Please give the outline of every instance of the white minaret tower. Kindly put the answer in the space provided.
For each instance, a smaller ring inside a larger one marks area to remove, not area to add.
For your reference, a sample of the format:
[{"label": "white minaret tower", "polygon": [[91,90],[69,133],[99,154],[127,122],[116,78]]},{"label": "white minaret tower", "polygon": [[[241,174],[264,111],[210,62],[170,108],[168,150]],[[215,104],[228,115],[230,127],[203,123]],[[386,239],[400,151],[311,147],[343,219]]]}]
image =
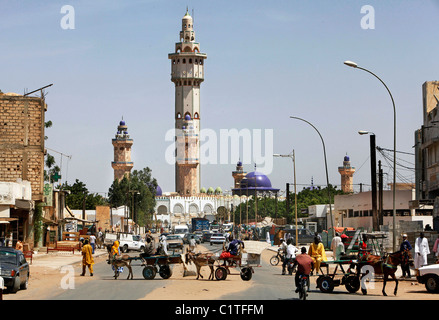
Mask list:
[{"label": "white minaret tower", "polygon": [[193,19],[187,11],[182,20],[182,31],[180,31],[180,42],[175,43],[175,53],[170,53],[168,57],[171,61],[171,80],[175,85],[175,123],[177,147],[176,174],[176,180],[175,184],[176,190],[180,195],[190,195],[199,193],[200,179],[200,170],[199,161],[200,153],[199,143],[200,121],[201,116],[200,111],[200,86],[204,79],[204,61],[207,57],[205,53],[200,53],[200,44],[195,41],[195,32],[193,28]]}]

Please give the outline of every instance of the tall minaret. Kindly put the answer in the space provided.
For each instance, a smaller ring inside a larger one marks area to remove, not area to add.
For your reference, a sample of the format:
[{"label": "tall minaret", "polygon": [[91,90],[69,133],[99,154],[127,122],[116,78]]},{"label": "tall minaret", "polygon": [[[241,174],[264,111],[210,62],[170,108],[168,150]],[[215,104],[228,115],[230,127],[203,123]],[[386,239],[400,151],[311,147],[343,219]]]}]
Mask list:
[{"label": "tall minaret", "polygon": [[350,160],[350,158],[346,155],[343,162],[343,166],[338,168],[338,170],[341,175],[341,187],[343,192],[348,193],[352,193],[353,191],[353,175],[355,172],[355,167],[351,167]]},{"label": "tall minaret", "polygon": [[239,160],[236,166],[236,170],[232,172],[232,175],[234,179],[234,188],[238,189],[240,186],[241,180],[243,180],[247,173],[248,172],[243,171],[243,169],[242,162]]},{"label": "tall minaret", "polygon": [[193,19],[187,11],[182,20],[182,31],[180,31],[180,42],[175,43],[175,53],[170,53],[168,57],[171,61],[171,80],[175,85],[175,121],[177,154],[175,171],[175,185],[176,191],[181,195],[190,195],[198,193],[201,179],[199,162],[200,152],[199,134],[200,130],[200,86],[204,79],[204,61],[207,57],[205,53],[200,53],[200,44],[195,41],[195,32],[193,29]]},{"label": "tall minaret", "polygon": [[131,148],[133,141],[128,134],[128,128],[123,120],[118,124],[117,132],[114,139],[112,139],[112,143],[114,148],[114,160],[112,163],[112,167],[114,170],[114,180],[121,180],[125,176],[129,177],[130,172],[133,167],[133,162],[131,162]]}]

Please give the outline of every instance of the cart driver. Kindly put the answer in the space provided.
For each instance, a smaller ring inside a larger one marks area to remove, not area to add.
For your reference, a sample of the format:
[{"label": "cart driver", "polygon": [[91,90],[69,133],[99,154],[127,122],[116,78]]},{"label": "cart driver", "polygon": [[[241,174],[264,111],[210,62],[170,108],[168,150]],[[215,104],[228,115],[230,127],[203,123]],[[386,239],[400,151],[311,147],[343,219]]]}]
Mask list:
[{"label": "cart driver", "polygon": [[307,254],[306,253],[306,248],[302,246],[301,250],[301,254],[297,255],[294,264],[293,268],[297,265],[297,269],[295,277],[296,293],[298,292],[299,283],[300,279],[300,275],[304,275],[309,276],[312,270],[314,263],[312,258]]},{"label": "cart driver", "polygon": [[367,246],[367,235],[365,234],[362,235],[362,240],[360,240],[359,245],[359,250],[358,255],[360,259],[365,256],[368,255]]},{"label": "cart driver", "polygon": [[226,250],[222,252],[219,258],[222,259],[227,259],[235,256],[238,254],[239,246],[241,245],[243,249],[244,247],[244,242],[238,239],[233,239],[233,235],[229,235],[231,236],[229,238],[230,242]]},{"label": "cart driver", "polygon": [[146,236],[146,245],[144,249],[144,253],[141,254],[141,257],[149,257],[153,255],[154,253],[155,247],[155,243],[153,238],[149,234],[147,235]]},{"label": "cart driver", "polygon": [[324,247],[323,243],[321,243],[318,237],[314,237],[314,242],[310,245],[309,249],[308,254],[312,259],[315,264],[316,274],[318,274],[320,269],[320,265],[322,261],[327,261],[326,253]]}]

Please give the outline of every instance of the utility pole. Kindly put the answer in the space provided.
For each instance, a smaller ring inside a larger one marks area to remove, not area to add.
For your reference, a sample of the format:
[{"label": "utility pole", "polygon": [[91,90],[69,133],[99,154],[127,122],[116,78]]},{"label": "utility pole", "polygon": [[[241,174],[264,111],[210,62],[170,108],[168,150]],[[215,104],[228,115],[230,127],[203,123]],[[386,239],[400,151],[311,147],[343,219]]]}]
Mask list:
[{"label": "utility pole", "polygon": [[286,183],[286,211],[287,223],[289,220],[289,216],[290,208],[289,210],[290,205],[289,190],[289,183]]},{"label": "utility pole", "polygon": [[383,171],[381,165],[381,160],[378,161],[379,171],[379,220],[379,225],[383,225]]},{"label": "utility pole", "polygon": [[379,221],[377,209],[377,192],[376,169],[376,151],[375,134],[370,134],[370,143],[371,165],[371,175],[372,193],[371,191],[372,198],[372,202],[373,224],[373,229],[376,231],[380,230],[379,229]]}]

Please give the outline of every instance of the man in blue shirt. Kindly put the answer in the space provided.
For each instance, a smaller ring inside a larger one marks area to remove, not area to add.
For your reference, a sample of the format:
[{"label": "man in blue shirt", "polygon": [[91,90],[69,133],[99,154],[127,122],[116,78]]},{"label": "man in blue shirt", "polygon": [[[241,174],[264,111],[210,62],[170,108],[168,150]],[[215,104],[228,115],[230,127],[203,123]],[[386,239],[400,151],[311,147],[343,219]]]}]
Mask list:
[{"label": "man in blue shirt", "polygon": [[[410,269],[410,263],[408,259],[408,255],[404,254],[404,258],[402,262],[401,260],[402,277],[407,278],[411,278]],[[413,249],[412,248],[412,247],[407,239],[407,235],[405,234],[403,234],[403,242],[401,243],[400,250],[402,252],[407,252]]]},{"label": "man in blue shirt", "polygon": [[230,235],[229,240],[230,242],[226,250],[221,253],[220,258],[221,259],[225,259],[229,258],[238,254],[239,246],[240,244],[244,249],[244,242],[240,240],[236,239],[233,239],[233,235]]}]

